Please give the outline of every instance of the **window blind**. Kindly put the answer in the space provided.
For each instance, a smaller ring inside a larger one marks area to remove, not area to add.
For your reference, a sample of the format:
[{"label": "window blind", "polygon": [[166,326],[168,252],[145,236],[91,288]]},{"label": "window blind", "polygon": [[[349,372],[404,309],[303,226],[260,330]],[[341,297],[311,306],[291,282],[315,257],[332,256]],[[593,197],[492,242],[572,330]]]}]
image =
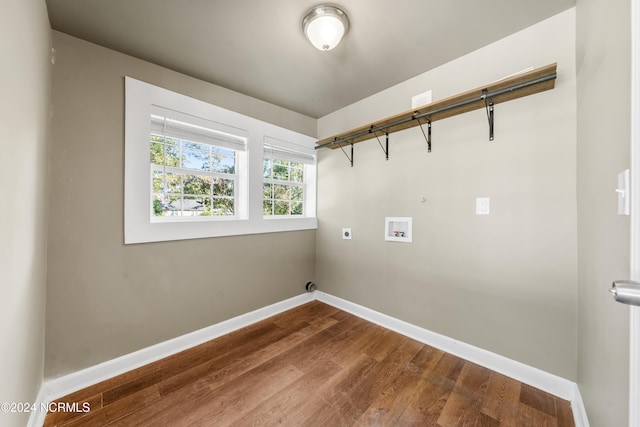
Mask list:
[{"label": "window blind", "polygon": [[166,117],[152,114],[151,117],[151,133],[158,136],[171,138],[212,145],[238,151],[246,151],[246,138],[230,134],[205,127]]},{"label": "window blind", "polygon": [[315,165],[316,161],[315,155],[300,150],[300,151],[280,145],[275,145],[271,143],[264,143],[264,157],[268,158],[291,161],[304,164]]}]

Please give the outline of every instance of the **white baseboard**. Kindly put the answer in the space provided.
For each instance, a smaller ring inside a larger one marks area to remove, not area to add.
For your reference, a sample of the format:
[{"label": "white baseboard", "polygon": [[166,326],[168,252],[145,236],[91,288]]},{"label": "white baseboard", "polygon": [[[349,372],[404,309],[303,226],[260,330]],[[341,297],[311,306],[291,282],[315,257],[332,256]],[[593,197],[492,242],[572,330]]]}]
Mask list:
[{"label": "white baseboard", "polygon": [[578,427],[590,427],[589,422],[587,416],[586,409],[580,392],[577,383],[575,386],[574,398],[571,402],[574,420],[575,426]]},{"label": "white baseboard", "polygon": [[45,393],[44,381],[41,386],[35,401],[33,403],[36,409],[36,410],[31,411],[30,416],[28,420],[27,427],[39,427],[43,426],[45,419],[46,415],[46,411],[43,411],[41,404],[47,403]]},{"label": "white baseboard", "polygon": [[[576,383],[555,375],[491,352],[425,329],[340,298],[318,291],[314,291],[316,299],[367,320],[411,338],[495,371],[564,399],[571,401],[577,427],[588,427],[586,412]],[[579,425],[576,410],[579,414],[581,423]]]},{"label": "white baseboard", "polygon": [[[313,300],[318,300],[399,333],[510,377],[533,386],[571,402],[576,427],[589,427],[585,409],[577,384],[571,381],[477,347],[464,343],[320,291],[316,291],[297,296],[155,345],[140,350],[74,373],[44,382],[38,397],[39,401],[48,402],[129,371],[193,347]],[[45,414],[33,413],[29,421],[29,427],[42,426]]]},{"label": "white baseboard", "polygon": [[234,331],[313,300],[314,296],[310,292],[300,295],[201,329],[169,340],[70,374],[55,379],[44,381],[44,396],[47,400],[51,401],[118,375],[180,352]]}]

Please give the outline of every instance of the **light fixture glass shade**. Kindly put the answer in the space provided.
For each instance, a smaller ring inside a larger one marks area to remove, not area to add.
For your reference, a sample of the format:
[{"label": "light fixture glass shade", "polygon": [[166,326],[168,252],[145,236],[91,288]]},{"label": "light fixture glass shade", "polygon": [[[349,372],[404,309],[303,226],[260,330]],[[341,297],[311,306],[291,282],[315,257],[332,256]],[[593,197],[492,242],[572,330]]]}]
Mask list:
[{"label": "light fixture glass shade", "polygon": [[347,16],[343,10],[333,6],[327,6],[321,5],[313,8],[306,14],[303,20],[303,30],[307,38],[317,49],[325,51],[331,50],[337,46],[348,29],[349,23]]}]

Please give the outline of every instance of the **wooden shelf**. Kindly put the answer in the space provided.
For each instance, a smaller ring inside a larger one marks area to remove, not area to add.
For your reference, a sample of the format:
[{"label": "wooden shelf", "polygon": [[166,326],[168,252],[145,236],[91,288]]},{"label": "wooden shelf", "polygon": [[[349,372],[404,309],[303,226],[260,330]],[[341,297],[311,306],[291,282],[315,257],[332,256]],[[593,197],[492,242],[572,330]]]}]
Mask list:
[{"label": "wooden shelf", "polygon": [[374,122],[328,138],[318,141],[316,148],[330,148],[334,149],[364,141],[387,133],[391,133],[432,122],[486,107],[488,102],[492,101],[494,105],[544,91],[553,89],[555,84],[557,64],[553,63],[549,65],[507,78],[467,92],[460,94]]}]

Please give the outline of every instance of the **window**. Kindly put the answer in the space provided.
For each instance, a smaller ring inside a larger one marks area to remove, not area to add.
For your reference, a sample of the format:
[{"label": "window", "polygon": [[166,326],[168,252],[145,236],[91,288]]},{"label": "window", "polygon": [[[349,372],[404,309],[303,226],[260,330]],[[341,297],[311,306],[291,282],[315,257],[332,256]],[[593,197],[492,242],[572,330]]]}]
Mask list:
[{"label": "window", "polygon": [[[152,114],[149,151],[150,155],[152,190],[152,218],[159,219],[182,217],[236,217],[238,202],[238,184],[237,163],[242,162],[247,140],[241,136],[227,134],[210,128],[215,126],[205,127],[172,118],[171,112],[157,108],[158,114]],[[189,121],[203,121],[193,118]]]},{"label": "window", "polygon": [[263,171],[263,213],[265,217],[308,216],[313,216],[313,213],[306,203],[308,175],[315,175],[315,155],[304,152],[302,147],[291,148],[292,144],[287,148],[282,141],[278,142],[267,138],[264,148]]},{"label": "window", "polygon": [[[232,111],[130,78],[125,77],[125,165],[124,238],[126,244],[272,232],[313,229],[317,227],[315,215],[316,192],[315,139]],[[273,207],[269,213],[265,212],[266,203]],[[269,185],[269,196],[265,197],[265,185]],[[267,163],[270,168],[270,176],[265,176]]]}]

